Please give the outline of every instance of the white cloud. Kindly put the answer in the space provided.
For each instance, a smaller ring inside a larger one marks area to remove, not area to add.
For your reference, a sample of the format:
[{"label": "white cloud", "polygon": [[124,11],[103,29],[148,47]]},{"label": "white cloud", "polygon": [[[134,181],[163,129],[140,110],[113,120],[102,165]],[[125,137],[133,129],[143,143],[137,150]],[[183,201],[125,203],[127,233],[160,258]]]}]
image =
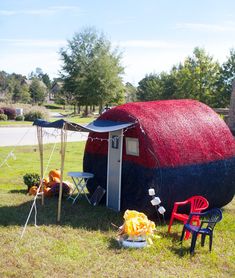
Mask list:
[{"label": "white cloud", "polygon": [[231,21],[227,22],[219,24],[215,24],[197,23],[179,23],[176,25],[176,29],[184,29],[197,31],[214,32],[228,32],[235,31],[235,22],[234,22]]},{"label": "white cloud", "polygon": [[120,47],[135,48],[143,48],[143,49],[147,48],[166,49],[164,48],[170,49],[177,48],[181,48],[185,46],[185,44],[166,41],[156,40],[129,40],[125,41],[116,42],[113,44],[120,46]]},{"label": "white cloud", "polygon": [[0,39],[0,43],[2,44],[6,44],[10,46],[25,47],[35,47],[56,48],[60,49],[59,48],[64,46],[68,43],[67,42],[66,40],[58,40],[40,39]]},{"label": "white cloud", "polygon": [[13,53],[9,53],[9,55],[0,54],[0,69],[5,71],[9,73],[16,72],[14,73],[19,73],[27,76],[30,72],[36,69],[36,67],[42,68],[43,72],[48,73],[51,78],[58,76],[58,72],[60,69],[60,65],[59,54],[53,51],[42,52],[38,52],[34,51],[36,52],[20,53],[19,52]]},{"label": "white cloud", "polygon": [[77,6],[53,6],[43,9],[34,9],[16,10],[0,10],[0,15],[5,16],[25,15],[29,15],[42,16],[52,15],[57,13],[66,11],[67,12],[79,12],[80,10],[81,9]]}]

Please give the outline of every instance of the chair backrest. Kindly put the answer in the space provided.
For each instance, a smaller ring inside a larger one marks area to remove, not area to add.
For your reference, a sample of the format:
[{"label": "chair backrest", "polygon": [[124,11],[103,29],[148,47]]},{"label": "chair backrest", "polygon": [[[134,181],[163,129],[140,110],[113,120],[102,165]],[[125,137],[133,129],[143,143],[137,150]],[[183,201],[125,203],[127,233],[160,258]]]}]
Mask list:
[{"label": "chair backrest", "polygon": [[215,208],[213,209],[212,209],[208,211],[203,213],[203,217],[201,218],[202,222],[203,220],[207,220],[208,222],[207,228],[210,228],[208,229],[213,230],[217,222],[218,224],[219,220],[220,222],[222,218],[222,212],[219,208]]},{"label": "chair backrest", "polygon": [[187,200],[191,203],[190,212],[190,213],[195,212],[201,212],[203,210],[207,209],[209,205],[209,203],[206,198],[205,198],[201,196],[194,196],[192,197]]}]

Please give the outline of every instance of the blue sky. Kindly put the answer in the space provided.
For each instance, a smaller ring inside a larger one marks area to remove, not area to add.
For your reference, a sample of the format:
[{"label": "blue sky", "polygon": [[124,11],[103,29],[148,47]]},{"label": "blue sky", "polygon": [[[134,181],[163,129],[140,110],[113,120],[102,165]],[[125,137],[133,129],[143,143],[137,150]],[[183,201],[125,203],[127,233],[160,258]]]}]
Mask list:
[{"label": "blue sky", "polygon": [[98,0],[10,0],[0,0],[0,69],[10,73],[15,72],[27,75],[37,67],[42,68],[43,72],[48,73],[51,77],[57,77],[61,63],[59,53],[59,49],[66,46],[67,40],[72,38],[75,32],[79,32],[85,27],[91,26],[104,33],[114,47],[118,46],[123,53],[122,64],[125,68],[124,80],[137,84],[147,74],[170,70],[172,66],[183,60],[192,53],[195,46],[204,47],[208,53],[221,63],[226,60],[230,49],[235,47],[235,0],[229,0],[145,0]]}]

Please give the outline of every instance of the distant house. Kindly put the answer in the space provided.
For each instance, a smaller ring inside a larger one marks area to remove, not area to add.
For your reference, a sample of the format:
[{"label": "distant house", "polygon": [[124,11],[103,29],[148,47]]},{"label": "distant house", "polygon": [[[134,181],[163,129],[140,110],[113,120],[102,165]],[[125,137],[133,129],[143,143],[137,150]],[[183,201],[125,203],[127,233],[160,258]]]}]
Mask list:
[{"label": "distant house", "polygon": [[53,82],[52,86],[49,92],[49,100],[51,101],[55,100],[56,97],[62,89],[63,85],[63,82],[59,81],[54,81],[56,82]]}]

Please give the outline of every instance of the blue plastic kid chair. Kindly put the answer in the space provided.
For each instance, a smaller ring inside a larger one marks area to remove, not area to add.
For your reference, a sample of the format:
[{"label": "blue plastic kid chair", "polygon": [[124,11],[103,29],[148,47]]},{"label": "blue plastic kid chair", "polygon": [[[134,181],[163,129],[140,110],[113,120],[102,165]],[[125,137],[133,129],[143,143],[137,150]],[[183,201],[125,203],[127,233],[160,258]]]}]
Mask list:
[{"label": "blue plastic kid chair", "polygon": [[[201,235],[201,246],[204,246],[205,240],[205,238],[208,234],[209,238],[209,250],[211,251],[212,248],[213,232],[215,226],[222,218],[222,211],[218,208],[217,208],[201,213],[190,213],[187,223],[184,225],[180,241],[182,245],[182,243],[184,236],[185,232],[188,231],[192,234],[192,238],[190,250],[190,254],[193,254],[195,248],[197,237],[200,233]],[[196,217],[194,216],[199,216],[201,220],[201,222],[200,226],[195,226],[191,224],[190,224],[192,217]],[[205,227],[204,223],[208,225]]]}]

